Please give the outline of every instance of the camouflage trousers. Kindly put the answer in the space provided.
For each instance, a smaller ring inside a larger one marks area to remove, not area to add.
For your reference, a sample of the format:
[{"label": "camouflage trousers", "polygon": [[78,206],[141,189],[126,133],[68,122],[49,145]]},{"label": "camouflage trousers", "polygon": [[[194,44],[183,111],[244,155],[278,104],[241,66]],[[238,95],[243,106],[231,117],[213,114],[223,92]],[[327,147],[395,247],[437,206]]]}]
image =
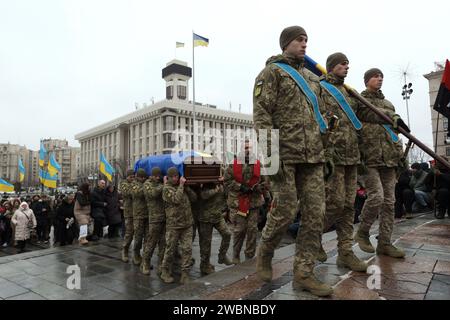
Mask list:
[{"label": "camouflage trousers", "polygon": [[230,244],[231,237],[231,233],[224,219],[222,219],[217,223],[208,223],[200,222],[199,227],[199,239],[200,249],[201,263],[206,264],[210,263],[211,247],[213,228],[214,228],[218,231],[222,238],[220,247],[219,252],[219,257],[226,255]]},{"label": "camouflage trousers", "polygon": [[134,226],[134,253],[136,254],[140,254],[140,251],[142,247],[143,243],[147,237],[148,231],[148,218],[133,218]]},{"label": "camouflage trousers", "polygon": [[143,253],[143,261],[150,262],[157,244],[158,246],[158,265],[161,266],[164,255],[165,247],[165,221],[160,223],[150,223],[149,225],[148,234],[145,241]]},{"label": "camouflage trousers", "polygon": [[166,244],[162,265],[162,269],[171,270],[175,253],[179,246],[181,253],[181,271],[189,272],[190,268],[191,261],[192,255],[192,226],[186,228],[180,229],[166,229],[166,234],[165,238]]},{"label": "camouflage trousers", "polygon": [[132,242],[134,234],[134,229],[133,218],[132,216],[130,217],[125,217],[125,234],[122,248],[126,250],[128,250]]},{"label": "camouflage trousers", "polygon": [[246,258],[249,259],[253,258],[256,252],[257,237],[258,231],[257,225],[258,221],[259,207],[254,209],[250,209],[248,215],[245,217],[241,215],[237,214],[237,210],[231,209],[231,219],[233,226],[233,258],[240,258],[241,250],[245,239],[246,245],[244,252]]},{"label": "camouflage trousers", "polygon": [[324,232],[328,231],[335,223],[338,243],[338,250],[341,252],[351,251],[353,242],[353,225],[355,209],[354,210],[354,205],[357,182],[357,165],[351,166],[336,166],[334,173],[326,183],[325,187],[326,193],[326,211],[324,219]]},{"label": "camouflage trousers", "polygon": [[294,272],[303,277],[311,276],[313,270],[316,256],[319,250],[323,228],[325,209],[325,191],[323,169],[323,164],[286,164],[279,169],[284,174],[271,177],[271,185],[274,192],[273,203],[272,208],[268,215],[266,224],[262,232],[261,244],[268,254],[272,254],[279,244],[288,227],[293,221],[295,217],[297,205],[297,198],[299,198],[301,214],[301,225],[296,238],[296,250],[294,264]]},{"label": "camouflage trousers", "polygon": [[378,216],[379,218],[379,232],[378,243],[390,244],[394,221],[395,186],[396,182],[396,172],[395,168],[380,167],[376,168],[368,168],[368,172],[365,177],[365,181],[368,198],[365,202],[360,218],[360,229],[365,232],[369,232],[371,227]]}]

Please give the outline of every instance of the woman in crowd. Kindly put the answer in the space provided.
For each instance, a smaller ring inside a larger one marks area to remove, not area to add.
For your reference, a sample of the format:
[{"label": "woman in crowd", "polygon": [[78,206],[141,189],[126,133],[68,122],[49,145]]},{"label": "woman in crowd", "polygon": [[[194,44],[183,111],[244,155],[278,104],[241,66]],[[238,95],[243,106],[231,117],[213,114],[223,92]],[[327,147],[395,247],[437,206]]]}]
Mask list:
[{"label": "woman in crowd", "polygon": [[86,238],[88,234],[88,226],[91,220],[91,212],[90,189],[90,185],[87,183],[83,183],[80,187],[78,192],[76,193],[74,209],[74,215],[79,226],[79,241],[80,245],[84,245],[88,243],[88,241]]},{"label": "woman in crowd", "polygon": [[18,210],[16,210],[11,220],[12,223],[15,227],[15,239],[18,243],[19,253],[24,252],[26,241],[30,238],[30,234],[32,229],[36,228],[37,222],[33,211],[29,208],[28,203],[22,202]]},{"label": "woman in crowd", "polygon": [[65,196],[62,202],[59,206],[57,210],[56,217],[56,223],[57,227],[56,229],[57,233],[56,238],[59,239],[60,245],[63,246],[67,244],[72,244],[76,232],[75,228],[74,203],[74,197],[73,193]]},{"label": "woman in crowd", "polygon": [[118,193],[114,185],[109,184],[105,192],[105,200],[107,204],[105,212],[106,212],[106,216],[108,225],[108,238],[113,238],[117,237],[122,222],[121,215],[119,207],[120,206]]}]

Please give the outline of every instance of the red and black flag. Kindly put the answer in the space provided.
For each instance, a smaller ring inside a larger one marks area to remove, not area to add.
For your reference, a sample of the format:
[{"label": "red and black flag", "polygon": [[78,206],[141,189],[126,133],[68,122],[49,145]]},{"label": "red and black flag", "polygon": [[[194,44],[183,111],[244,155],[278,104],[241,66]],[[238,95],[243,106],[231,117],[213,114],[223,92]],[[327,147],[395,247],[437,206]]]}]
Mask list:
[{"label": "red and black flag", "polygon": [[436,99],[435,103],[433,108],[447,118],[450,118],[450,63],[447,59],[446,62],[442,80]]}]

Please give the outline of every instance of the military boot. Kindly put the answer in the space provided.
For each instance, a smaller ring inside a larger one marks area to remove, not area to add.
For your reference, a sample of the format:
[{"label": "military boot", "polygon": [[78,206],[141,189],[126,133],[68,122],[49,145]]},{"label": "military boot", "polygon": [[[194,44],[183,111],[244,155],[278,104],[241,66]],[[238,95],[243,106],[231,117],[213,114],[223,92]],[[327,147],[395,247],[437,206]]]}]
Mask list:
[{"label": "military boot", "polygon": [[121,252],[121,257],[123,262],[128,263],[129,260],[128,255],[128,248],[123,248]]},{"label": "military boot", "polygon": [[183,271],[181,275],[180,282],[182,284],[187,284],[192,281],[191,280],[191,279],[188,272],[184,271]]},{"label": "military boot", "polygon": [[339,252],[337,258],[336,263],[338,267],[345,267],[351,269],[352,271],[365,272],[367,269],[368,265],[363,261],[358,258],[353,252],[354,251],[347,251],[345,252]]},{"label": "military boot", "polygon": [[327,254],[323,248],[323,247],[324,246],[320,245],[319,251],[317,255],[317,260],[323,263],[324,262],[326,261],[328,257],[327,258]]},{"label": "military boot", "polygon": [[232,265],[233,263],[228,257],[225,253],[224,255],[220,255],[218,261],[219,264]]},{"label": "military boot", "polygon": [[365,232],[360,229],[355,233],[354,238],[354,239],[358,244],[361,250],[368,253],[373,253],[376,251],[375,250],[370,241],[370,237],[368,232]]},{"label": "military boot", "polygon": [[207,275],[215,272],[215,269],[213,265],[209,263],[204,263],[200,265],[200,270],[202,275]]},{"label": "military boot", "polygon": [[256,260],[257,274],[260,280],[267,282],[270,282],[272,279],[272,262],[273,252],[270,251],[262,242],[258,248],[257,258]]},{"label": "military boot", "polygon": [[235,265],[240,264],[240,258],[238,257],[234,257],[232,261],[233,265],[234,263]]},{"label": "military boot", "polygon": [[172,277],[167,269],[162,268],[162,271],[160,277],[163,281],[163,282],[168,283],[172,283],[174,282],[174,278]]},{"label": "military boot", "polygon": [[294,275],[293,286],[294,290],[301,290],[308,291],[314,295],[319,297],[332,295],[333,291],[333,288],[327,284],[320,281],[316,278],[314,274],[305,277]]},{"label": "military boot", "polygon": [[397,248],[391,244],[385,244],[379,243],[376,250],[377,255],[384,255],[389,256],[395,258],[404,258],[405,256],[405,252],[402,250],[398,248]]},{"label": "military boot", "polygon": [[139,253],[134,253],[133,259],[133,263],[136,265],[140,265],[142,262],[142,258]]},{"label": "military boot", "polygon": [[144,261],[143,261],[140,268],[142,273],[145,275],[150,275],[150,266],[148,262]]}]

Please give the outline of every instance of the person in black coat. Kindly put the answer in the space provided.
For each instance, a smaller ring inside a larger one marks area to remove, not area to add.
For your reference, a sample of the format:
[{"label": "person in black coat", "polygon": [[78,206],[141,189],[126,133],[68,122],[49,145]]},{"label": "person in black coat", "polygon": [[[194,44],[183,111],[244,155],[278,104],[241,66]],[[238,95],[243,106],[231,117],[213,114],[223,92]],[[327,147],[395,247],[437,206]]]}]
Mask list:
[{"label": "person in black coat", "polygon": [[111,238],[117,237],[120,228],[122,223],[119,200],[119,196],[117,191],[114,185],[108,185],[105,191],[105,199],[107,204],[105,212],[106,212],[106,217],[108,225],[108,237]]},{"label": "person in black coat", "polygon": [[[429,173],[425,181],[425,183],[432,192],[434,198],[437,202],[437,209],[436,218],[440,219],[444,218],[446,213],[450,218],[450,212],[449,208],[450,204],[450,171],[444,166],[438,162],[437,162],[434,167]],[[446,156],[443,158],[447,160]]]},{"label": "person in black coat", "polygon": [[103,237],[103,229],[107,224],[106,218],[105,211],[107,205],[105,197],[105,186],[106,184],[104,180],[100,180],[97,187],[92,190],[91,195],[91,215],[94,220],[94,228],[93,235],[91,240],[95,241]]},{"label": "person in black coat", "polygon": [[35,216],[37,221],[37,225],[36,230],[38,239],[38,243],[43,242],[48,243],[47,233],[48,223],[49,219],[50,207],[47,201],[43,201],[39,195],[34,195],[32,201],[31,208]]},{"label": "person in black coat", "polygon": [[60,241],[60,245],[63,246],[67,244],[72,244],[73,240],[76,236],[76,226],[74,214],[74,196],[75,195],[71,194],[66,196],[60,205],[57,210],[56,216],[57,232],[57,237]]}]

